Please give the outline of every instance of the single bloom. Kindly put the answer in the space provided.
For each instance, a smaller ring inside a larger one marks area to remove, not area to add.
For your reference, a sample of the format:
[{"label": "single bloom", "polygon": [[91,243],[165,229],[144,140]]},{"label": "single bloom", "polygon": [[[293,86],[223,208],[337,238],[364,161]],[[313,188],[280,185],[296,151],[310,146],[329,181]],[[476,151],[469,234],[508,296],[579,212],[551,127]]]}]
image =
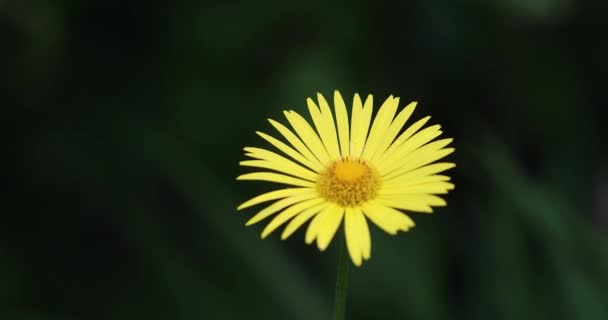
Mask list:
[{"label": "single bloom", "polygon": [[246,226],[252,225],[274,215],[261,234],[262,239],[286,223],[280,238],[285,239],[310,220],[305,236],[305,242],[310,245],[314,240],[321,251],[326,249],[343,222],[347,248],[352,261],[358,267],[371,256],[371,242],[368,220],[389,234],[410,230],[415,224],[403,211],[432,213],[434,207],[447,205],[439,195],[454,189],[449,177],[440,173],[456,165],[449,162],[436,162],[453,152],[454,148],[447,148],[453,138],[434,140],[442,134],[440,124],[423,128],[430,118],[429,116],[415,122],[405,129],[405,124],[418,104],[414,101],[398,112],[399,97],[390,96],[383,102],[372,122],[373,96],[369,95],[364,101],[355,93],[349,121],[346,105],[340,93],[334,91],[334,113],[323,95],[317,93],[317,103],[308,97],[307,102],[313,125],[293,110],[283,112],[291,128],[269,118],[270,124],[277,130],[279,139],[262,132],[256,133],[280,152],[254,147],[244,147],[245,155],[251,159],[239,162],[241,166],[260,168],[260,171],[240,175],[236,180],[261,180],[285,185],[276,190],[255,197],[238,206],[238,211],[265,202],[273,202],[247,221]]}]

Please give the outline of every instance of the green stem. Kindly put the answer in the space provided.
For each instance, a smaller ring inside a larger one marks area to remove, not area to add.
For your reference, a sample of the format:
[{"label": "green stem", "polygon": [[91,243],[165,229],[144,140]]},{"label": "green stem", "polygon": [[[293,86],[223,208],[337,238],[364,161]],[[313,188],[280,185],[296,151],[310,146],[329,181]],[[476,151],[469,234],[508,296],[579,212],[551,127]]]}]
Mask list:
[{"label": "green stem", "polygon": [[349,259],[348,253],[346,247],[344,239],[340,244],[340,249],[338,265],[337,271],[337,275],[335,297],[334,305],[335,311],[335,320],[344,320],[345,318],[346,300],[348,283]]}]

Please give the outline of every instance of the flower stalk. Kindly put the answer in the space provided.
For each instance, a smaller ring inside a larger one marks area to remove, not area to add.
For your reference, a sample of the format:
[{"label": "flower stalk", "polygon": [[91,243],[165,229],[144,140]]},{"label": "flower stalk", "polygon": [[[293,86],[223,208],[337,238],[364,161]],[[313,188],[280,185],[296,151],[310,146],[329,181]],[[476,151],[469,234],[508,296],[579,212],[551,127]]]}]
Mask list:
[{"label": "flower stalk", "polygon": [[346,302],[348,285],[348,281],[349,265],[350,265],[348,253],[346,249],[346,243],[342,240],[340,244],[337,273],[335,296],[334,306],[334,310],[335,320],[344,320],[345,318]]}]

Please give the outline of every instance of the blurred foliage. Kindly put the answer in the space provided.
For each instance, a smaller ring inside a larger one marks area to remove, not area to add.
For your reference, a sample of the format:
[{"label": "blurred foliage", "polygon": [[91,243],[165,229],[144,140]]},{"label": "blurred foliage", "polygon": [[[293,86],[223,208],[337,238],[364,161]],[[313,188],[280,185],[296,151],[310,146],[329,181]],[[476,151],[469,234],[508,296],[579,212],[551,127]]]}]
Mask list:
[{"label": "blurred foliage", "polygon": [[259,240],[260,226],[243,227],[251,211],[235,213],[236,204],[268,186],[235,182],[243,146],[263,144],[253,131],[272,131],[265,118],[280,118],[283,108],[305,111],[305,98],[318,92],[373,93],[379,100],[391,94],[422,102],[415,116],[431,115],[455,141],[457,167],[451,173],[458,188],[447,197],[449,205],[430,216],[416,215],[417,228],[393,238],[373,228],[373,260],[352,271],[348,307],[350,319],[608,319],[608,180],[605,94],[608,71],[606,1],[543,0],[443,1],[310,1],[299,3],[276,1],[88,1],[0,0],[0,91],[5,191],[0,228],[0,318],[41,320],[96,319],[330,319],[337,252],[334,244],[324,254],[304,244],[301,230],[289,240]]}]

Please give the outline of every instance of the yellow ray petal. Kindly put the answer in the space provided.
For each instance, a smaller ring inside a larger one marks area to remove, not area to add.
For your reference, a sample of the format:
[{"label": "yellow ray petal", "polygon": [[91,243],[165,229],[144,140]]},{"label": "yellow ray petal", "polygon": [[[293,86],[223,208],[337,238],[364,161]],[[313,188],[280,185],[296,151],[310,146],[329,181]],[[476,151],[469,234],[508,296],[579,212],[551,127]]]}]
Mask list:
[{"label": "yellow ray petal", "polygon": [[351,149],[350,153],[352,157],[357,158],[361,156],[366,142],[367,134],[369,129],[371,117],[373,109],[373,96],[369,94],[361,110],[361,100],[358,94],[356,94],[354,100],[354,104],[351,125]]},{"label": "yellow ray petal", "polygon": [[241,175],[237,177],[237,180],[252,180],[267,181],[286,184],[291,185],[305,187],[314,187],[315,183],[308,181],[277,173],[267,172],[255,172]]},{"label": "yellow ray petal", "polygon": [[383,162],[395,152],[401,144],[402,144],[406,141],[422,127],[432,117],[428,116],[419,120],[407,128],[389,147],[384,154],[380,155],[380,162]]},{"label": "yellow ray petal", "polygon": [[337,127],[341,153],[341,157],[346,157],[350,156],[349,128],[348,115],[345,102],[337,89],[334,93],[334,105],[336,116]]},{"label": "yellow ray petal", "polygon": [[287,188],[268,192],[263,194],[255,197],[241,204],[236,210],[241,210],[255,205],[261,203],[286,197],[299,194],[313,194],[317,191],[313,188]]},{"label": "yellow ray petal", "polygon": [[391,94],[381,106],[374,120],[370,130],[369,136],[363,151],[362,158],[369,160],[375,154],[380,143],[386,138],[385,136],[396,113],[398,106],[399,98],[394,98]]},{"label": "yellow ray petal", "polygon": [[327,212],[333,208],[333,205],[330,205],[319,212],[314,218],[309,225],[305,235],[305,243],[310,244],[315,240],[323,226]]},{"label": "yellow ray petal", "polygon": [[263,160],[246,160],[244,161],[240,161],[238,165],[242,166],[260,168],[267,169],[275,171],[282,173],[293,175],[300,178],[310,181],[315,181],[317,175],[309,171],[305,171],[295,166],[287,164],[274,162]]},{"label": "yellow ray petal", "polygon": [[[429,194],[425,194],[423,195],[411,195],[412,197],[416,197],[416,198],[420,197],[423,201],[434,207],[439,206],[445,206],[447,205],[446,201],[442,198],[438,196]],[[411,196],[409,195],[408,195],[406,196]]]},{"label": "yellow ray petal", "polygon": [[391,172],[385,175],[384,178],[388,180],[394,177],[396,177],[408,172],[429,164],[441,159],[454,152],[455,148],[447,148],[441,150],[426,152],[424,149],[420,152],[416,152],[412,153],[412,156],[407,156],[404,160],[402,165]]},{"label": "yellow ray petal", "polygon": [[321,203],[325,202],[325,200],[321,198],[317,197],[297,203],[283,211],[276,216],[271,221],[264,229],[261,235],[262,239],[266,237],[284,223],[293,217],[299,214],[304,210],[313,209]]},{"label": "yellow ray petal", "polygon": [[400,187],[387,187],[383,186],[381,190],[377,193],[380,195],[392,195],[415,194],[445,194],[450,190],[454,190],[454,184],[447,182],[432,182],[434,183],[411,185],[407,185]]},{"label": "yellow ray petal", "polygon": [[278,201],[277,201],[259,212],[253,217],[246,222],[246,226],[249,226],[258,222],[283,209],[294,204],[310,199],[318,197],[316,194],[299,194],[297,195],[291,196]]},{"label": "yellow ray petal", "polygon": [[369,219],[380,228],[386,232],[393,235],[397,233],[399,230],[406,231],[415,225],[412,219],[404,213],[389,207],[379,204],[375,202],[369,202],[363,205],[362,208],[365,215]]},{"label": "yellow ray petal", "polygon": [[314,216],[325,209],[330,206],[330,202],[323,202],[317,206],[308,209],[302,212],[292,219],[285,228],[281,235],[281,239],[285,240],[289,237],[301,226]]},{"label": "yellow ray petal", "polygon": [[287,119],[294,129],[294,130],[300,138],[313,154],[319,160],[322,165],[324,165],[330,161],[329,156],[325,148],[318,135],[306,120],[295,111],[284,112]]},{"label": "yellow ray petal", "polygon": [[346,243],[348,251],[352,261],[356,266],[360,266],[362,263],[363,254],[362,256],[362,237],[360,233],[358,215],[360,215],[361,211],[355,208],[347,207],[345,210],[344,226]]},{"label": "yellow ray petal", "polygon": [[419,198],[415,197],[400,197],[383,195],[379,195],[375,200],[376,200],[378,204],[398,209],[406,210],[410,211],[419,212],[432,213],[432,209],[430,205]]},{"label": "yellow ray petal", "polygon": [[[350,139],[349,154],[353,155],[355,151],[362,149],[364,142],[359,141],[361,140],[358,133],[362,130],[360,130],[360,120],[363,109],[363,104],[360,97],[358,93],[356,93],[353,99],[353,103],[351,111],[350,132]],[[356,138],[359,140],[356,144],[354,140]]]},{"label": "yellow ray petal", "polygon": [[430,183],[435,182],[442,182],[449,181],[452,179],[448,176],[442,175],[427,175],[423,176],[414,177],[409,179],[395,179],[384,181],[381,188],[389,188],[410,186],[414,185]]},{"label": "yellow ray petal", "polygon": [[359,240],[359,244],[361,248],[361,253],[364,260],[368,260],[371,256],[371,237],[368,224],[362,211],[360,208],[356,208],[355,213],[357,229],[359,230],[360,239]]},{"label": "yellow ray petal", "polygon": [[445,200],[437,196],[428,194],[404,194],[402,195],[380,195],[376,198],[379,203],[391,207],[399,209],[420,212],[432,213],[432,207],[441,206],[445,206],[446,204]]},{"label": "yellow ray petal", "polygon": [[401,111],[393,121],[384,137],[381,139],[376,152],[371,158],[371,162],[382,158],[386,151],[403,127],[415,109],[417,105],[416,101],[412,102]]},{"label": "yellow ray petal", "polygon": [[435,174],[455,167],[455,163],[442,162],[427,165],[413,170],[398,176],[396,176],[390,179],[385,179],[385,184],[402,183],[406,183],[409,181],[415,181],[416,179]]},{"label": "yellow ray petal", "polygon": [[[318,92],[317,97],[321,113],[320,112],[321,117],[320,119],[322,131],[318,126],[319,133],[327,151],[331,159],[336,159],[340,158],[340,152],[338,143],[338,139],[336,131],[336,127],[330,107],[325,98]],[[309,98],[308,100],[313,101]]]},{"label": "yellow ray petal", "polygon": [[361,248],[359,242],[359,237],[356,226],[355,216],[356,214],[354,208],[346,208],[345,215],[345,223],[344,225],[346,242],[347,248],[352,261],[356,266],[360,266],[362,262]]},{"label": "yellow ray petal", "polygon": [[[385,179],[390,179],[389,176],[395,176],[440,159],[450,153],[454,151],[454,149],[441,149],[453,141],[452,138],[435,141],[427,144],[415,150],[400,158],[396,158],[391,163],[387,162],[383,163],[379,166],[384,175]],[[446,150],[452,150],[450,151],[444,151]]]},{"label": "yellow ray petal", "polygon": [[320,224],[319,229],[317,235],[317,244],[320,251],[324,251],[326,249],[333,238],[342,221],[344,213],[344,208],[337,205],[333,205],[323,212],[325,216]]},{"label": "yellow ray petal", "polygon": [[396,149],[392,154],[384,158],[381,164],[378,168],[381,174],[384,175],[386,174],[391,170],[389,169],[399,165],[400,161],[410,153],[429,142],[440,135],[442,132],[439,125],[435,125],[424,129],[414,135],[409,139],[398,147]]},{"label": "yellow ray petal", "polygon": [[[322,167],[318,163],[314,162],[289,146],[277,139],[273,137],[262,132],[257,131],[257,134],[265,140],[270,143],[278,149],[292,158],[316,172],[319,172]],[[268,158],[264,160],[269,160]]]},{"label": "yellow ray petal", "polygon": [[239,165],[256,167],[267,168],[310,180],[315,181],[318,174],[288,159],[273,152],[262,149],[254,150],[255,148],[249,148],[249,155],[254,158],[261,159],[263,160],[255,162],[250,160],[241,162]]},{"label": "yellow ray petal", "polygon": [[327,152],[330,158],[337,158],[338,154],[334,154],[334,152],[333,145],[330,148],[330,142],[331,138],[328,132],[328,128],[324,118],[321,112],[315,103],[310,97],[306,100],[307,102],[308,108],[315,127],[318,134],[323,145],[323,147]]},{"label": "yellow ray petal", "polygon": [[399,154],[404,155],[413,150],[429,142],[440,134],[442,133],[440,125],[433,125],[422,130],[418,132],[413,135],[399,146],[395,147],[395,154]]},{"label": "yellow ray petal", "polygon": [[311,152],[298,137],[285,126],[278,122],[271,119],[267,119],[271,124],[294,148],[308,160],[313,167],[310,168],[313,169],[317,172],[321,171],[323,169],[323,165],[321,163]]}]

